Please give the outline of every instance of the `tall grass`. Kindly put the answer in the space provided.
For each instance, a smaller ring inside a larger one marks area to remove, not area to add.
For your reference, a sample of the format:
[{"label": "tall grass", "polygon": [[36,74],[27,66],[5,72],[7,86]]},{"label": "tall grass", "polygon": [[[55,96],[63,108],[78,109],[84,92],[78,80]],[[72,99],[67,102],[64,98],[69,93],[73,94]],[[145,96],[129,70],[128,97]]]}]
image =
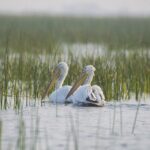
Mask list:
[{"label": "tall grass", "polygon": [[[150,55],[149,51],[150,43],[150,18],[81,18],[49,17],[12,17],[0,16],[0,96],[0,109],[6,109],[11,107],[18,112],[21,110],[19,121],[18,136],[16,144],[16,149],[27,149],[28,145],[26,143],[26,123],[23,118],[23,113],[22,106],[24,102],[27,106],[34,102],[35,105],[40,102],[42,94],[51,78],[51,74],[55,66],[61,61],[66,61],[69,65],[70,70],[64,84],[71,84],[74,82],[84,66],[90,64],[94,65],[96,69],[95,76],[92,84],[97,84],[101,86],[104,92],[107,101],[113,100],[119,100],[117,101],[131,99],[133,95],[135,99],[139,101],[136,112],[132,128],[132,134],[134,134],[140,105],[140,100],[144,95],[149,96],[150,92]],[[115,49],[119,51],[109,51],[102,56],[95,54],[91,55],[85,54],[85,57],[75,57],[73,52],[68,52],[68,57],[64,58],[62,55],[63,49],[61,43],[77,43],[96,43],[104,45],[110,50]],[[73,116],[70,114],[71,133],[68,133],[67,147],[69,150],[69,141],[72,134],[74,149],[79,149],[79,128],[75,129]],[[30,149],[37,149],[39,135],[40,119],[37,112],[37,117],[35,121],[35,127],[32,127],[34,131],[30,145],[29,144]],[[116,101],[114,103],[114,110],[112,126],[112,133],[115,134],[116,120]],[[123,134],[122,108],[120,103],[120,133]],[[2,122],[0,119],[0,150],[3,144],[2,135]],[[98,148],[99,126],[100,120],[98,120],[96,145],[95,148]],[[48,140],[47,135],[45,140],[48,148]],[[77,118],[77,126],[79,126],[79,118]]]},{"label": "tall grass", "polygon": [[[101,86],[103,90],[108,101],[114,99],[114,100],[129,99],[134,95],[137,100],[143,96],[150,93],[150,75],[149,77],[150,71],[150,58],[148,51],[143,53],[131,52],[127,53],[123,52],[115,53],[109,53],[103,56],[94,57],[94,56],[81,57],[79,61],[71,56],[74,55],[70,53],[67,61],[70,68],[69,73],[66,79],[64,84],[72,84],[76,79],[78,75],[82,70],[85,65],[91,64],[95,66],[97,70],[96,70],[94,79],[92,84],[97,84]],[[51,54],[51,57],[46,58],[44,61],[40,59],[38,55],[34,56],[35,55],[22,55],[22,54],[12,57],[7,51],[3,57],[1,65],[0,79],[1,85],[0,83],[1,89],[1,99],[0,103],[2,108],[7,108],[8,100],[8,96],[14,97],[14,108],[18,108],[22,105],[20,103],[21,99],[26,99],[26,105],[28,105],[30,99],[34,99],[35,103],[39,100],[45,88],[51,77],[51,73],[53,69],[59,61],[63,60],[61,56],[58,54],[56,59],[56,55]]]},{"label": "tall grass", "polygon": [[[9,105],[9,96],[13,99],[14,109],[19,109],[21,106],[21,101],[23,98],[26,102],[26,106],[30,104],[30,99],[34,99],[35,104],[38,102],[45,87],[51,77],[51,73],[58,62],[65,60],[69,65],[70,69],[64,84],[72,84],[85,65],[91,64],[95,66],[97,70],[92,84],[97,84],[101,86],[103,90],[107,100],[113,100],[129,99],[134,95],[137,100],[145,94],[150,94],[150,58],[149,51],[143,48],[149,48],[150,30],[149,26],[150,22],[150,18],[76,18],[54,17],[18,17],[0,16],[0,69],[0,107],[6,109]],[[125,48],[133,49],[138,47],[138,50],[132,51],[131,50],[125,51],[108,51],[105,55],[99,56],[96,54],[91,55],[85,54],[85,57],[80,57],[74,56],[74,52],[69,51],[68,57],[64,58],[62,54],[63,52],[62,42],[69,43],[79,42],[80,43],[88,43],[90,42],[103,44],[112,49],[127,49]]]},{"label": "tall grass", "polygon": [[15,51],[41,52],[43,51],[50,52],[57,49],[56,43],[66,42],[64,43],[98,43],[102,44],[106,46],[110,49],[127,49],[146,48],[150,48],[150,18],[126,18],[128,17],[120,18],[86,18],[56,17],[40,16],[42,17],[34,16],[26,16],[22,17],[12,16],[0,16],[0,48],[5,48],[6,42],[7,37],[9,37],[9,44],[11,49]]}]

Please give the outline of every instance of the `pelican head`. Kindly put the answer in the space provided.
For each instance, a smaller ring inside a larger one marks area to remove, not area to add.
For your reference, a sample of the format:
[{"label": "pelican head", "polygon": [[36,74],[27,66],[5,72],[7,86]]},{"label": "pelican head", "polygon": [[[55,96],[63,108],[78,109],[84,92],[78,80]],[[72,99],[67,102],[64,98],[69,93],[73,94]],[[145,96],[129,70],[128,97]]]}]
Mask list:
[{"label": "pelican head", "polygon": [[72,87],[67,96],[66,95],[66,99],[70,96],[77,90],[80,85],[91,84],[92,80],[93,79],[95,70],[96,70],[94,66],[90,65],[88,65],[84,67],[81,74],[75,83]]},{"label": "pelican head", "polygon": [[87,74],[87,76],[86,80],[83,80],[85,81],[81,84],[91,84],[92,81],[94,76],[94,73],[96,69],[93,65],[88,65],[83,68],[83,72],[81,73],[86,74]]},{"label": "pelican head", "polygon": [[62,85],[68,73],[69,68],[67,64],[64,62],[60,62],[56,67],[53,72],[51,78],[51,80],[48,85],[45,92],[44,93],[42,97],[43,100],[47,94],[49,94],[54,85],[55,85],[55,90],[62,87]]}]

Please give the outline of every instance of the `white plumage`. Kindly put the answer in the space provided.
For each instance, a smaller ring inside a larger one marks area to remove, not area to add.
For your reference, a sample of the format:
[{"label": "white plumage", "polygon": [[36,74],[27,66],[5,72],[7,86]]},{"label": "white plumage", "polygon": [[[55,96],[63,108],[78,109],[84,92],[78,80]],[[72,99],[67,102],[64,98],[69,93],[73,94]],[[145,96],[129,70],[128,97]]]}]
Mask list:
[{"label": "white plumage", "polygon": [[72,100],[73,103],[76,104],[80,103],[84,103],[88,96],[90,96],[90,95],[92,92],[91,86],[89,85],[85,85],[81,86],[75,91],[73,95],[72,95],[67,99]]},{"label": "white plumage", "polygon": [[[79,77],[79,81],[77,81],[70,91],[67,97],[67,99],[68,99],[73,102],[73,104],[77,105],[88,106],[104,106],[105,102],[105,97],[101,88],[97,85],[92,86],[90,85],[93,78],[95,69],[92,65],[90,65],[86,66],[83,70],[83,72],[82,74],[80,79]],[[83,75],[84,72],[85,73],[87,74],[87,78],[84,80],[83,81],[84,85],[85,83],[86,85],[79,86],[82,84],[81,79]],[[80,81],[80,84],[77,83]]]},{"label": "white plumage", "polygon": [[44,92],[43,99],[48,93],[49,95],[50,91],[55,84],[55,91],[52,92],[49,96],[50,103],[51,102],[55,103],[59,103],[74,102],[72,103],[78,105],[91,106],[103,106],[105,103],[105,98],[102,89],[98,86],[97,85],[91,86],[91,83],[93,79],[94,75],[95,68],[91,65],[84,67],[83,71],[80,77],[73,87],[67,85],[63,86],[62,86],[65,79],[68,73],[68,65],[64,62],[60,62],[55,69],[52,76],[52,79],[47,88],[45,94]]},{"label": "white plumage", "polygon": [[62,103],[69,102],[67,103],[71,102],[71,99],[69,99],[66,101],[65,99],[71,88],[71,86],[66,86],[68,85],[62,87],[58,89],[57,89],[49,95],[49,100],[54,103]]},{"label": "white plumage", "polygon": [[105,97],[103,92],[100,86],[97,85],[93,85],[92,87],[92,91],[94,94],[99,103],[99,105],[103,106],[103,104],[104,106],[106,102],[105,101]]},{"label": "white plumage", "polygon": [[56,67],[52,75],[51,80],[47,88],[46,87],[46,91],[42,97],[42,100],[48,93],[49,95],[50,91],[53,87],[54,85],[55,87],[55,91],[52,92],[49,96],[49,101],[55,103],[62,103],[66,102],[65,98],[70,90],[71,88],[72,87],[68,85],[62,86],[66,77],[68,73],[69,68],[67,64],[64,62],[60,62]]}]

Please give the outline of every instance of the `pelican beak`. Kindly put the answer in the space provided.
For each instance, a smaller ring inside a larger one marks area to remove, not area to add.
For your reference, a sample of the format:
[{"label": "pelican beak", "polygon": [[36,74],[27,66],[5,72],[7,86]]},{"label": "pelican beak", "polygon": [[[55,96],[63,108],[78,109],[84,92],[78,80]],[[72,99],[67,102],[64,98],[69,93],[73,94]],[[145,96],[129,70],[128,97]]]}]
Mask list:
[{"label": "pelican beak", "polygon": [[78,88],[81,84],[82,85],[88,76],[88,74],[84,72],[82,72],[82,73],[79,77],[78,79],[72,87],[68,94],[67,93],[66,99],[72,95]]},{"label": "pelican beak", "polygon": [[52,77],[45,91],[42,96],[42,100],[41,98],[42,101],[44,99],[46,95],[50,94],[50,92],[53,87],[58,79],[60,75],[60,71],[57,67],[53,72]]}]

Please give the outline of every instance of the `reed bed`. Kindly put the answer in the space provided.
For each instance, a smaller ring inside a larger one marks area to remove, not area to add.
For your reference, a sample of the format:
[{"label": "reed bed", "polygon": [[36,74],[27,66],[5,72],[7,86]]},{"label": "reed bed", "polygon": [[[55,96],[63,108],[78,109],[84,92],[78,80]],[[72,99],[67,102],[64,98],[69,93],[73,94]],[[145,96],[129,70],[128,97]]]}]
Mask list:
[{"label": "reed bed", "polygon": [[[94,65],[96,68],[95,76],[92,84],[97,84],[101,86],[105,94],[107,101],[112,100],[130,99],[133,95],[137,101],[142,97],[150,94],[150,56],[147,50],[143,52],[131,52],[127,53],[125,52],[109,53],[102,56],[95,57],[93,53],[93,56],[81,57],[79,62],[78,58],[74,58],[72,53],[70,52],[67,60],[66,60],[69,65],[69,73],[66,79],[64,84],[70,85],[74,82],[84,66],[90,64]],[[7,50],[1,60],[0,81],[1,96],[0,99],[0,107],[6,109],[8,105],[8,97],[12,97],[14,100],[14,108],[19,108],[21,105],[21,99],[26,99],[26,105],[29,105],[30,99],[34,99],[35,102],[39,100],[47,84],[50,80],[52,71],[59,61],[63,61],[64,58],[57,54],[52,54],[47,57],[43,60],[39,55],[30,55],[22,53],[22,54],[12,56]]]},{"label": "reed bed", "polygon": [[[112,100],[129,99],[134,95],[136,100],[145,95],[150,95],[150,56],[149,52],[150,42],[149,43],[150,35],[150,18],[71,18],[67,17],[25,16],[24,17],[18,16],[0,16],[0,93],[0,108],[5,108],[9,107],[9,100],[13,98],[14,109],[19,109],[22,105],[22,98],[28,106],[31,99],[38,103],[42,93],[51,77],[51,73],[58,62],[65,61],[69,64],[70,70],[64,84],[71,84],[75,81],[77,76],[85,65],[91,64],[95,66],[97,70],[92,84],[97,84],[101,86],[104,92],[107,101]],[[88,55],[88,51],[83,57],[77,57],[81,55],[79,54],[75,56],[73,51],[68,51],[67,56],[63,55],[64,51],[62,44],[68,45],[71,43],[84,43],[85,45],[89,43],[96,43],[104,46],[108,51],[103,55],[98,55],[95,53]]]},{"label": "reed bed", "polygon": [[42,52],[43,50],[47,52],[51,52],[54,48],[56,44],[61,43],[98,43],[106,46],[109,50],[116,49],[125,49],[150,48],[150,17],[144,18],[139,17],[135,18],[131,18],[125,17],[119,18],[90,18],[64,17],[32,16],[0,16],[0,48],[6,48],[6,39],[9,39],[9,47],[14,51],[19,51],[38,52]]},{"label": "reed bed", "polygon": [[[117,109],[116,101],[120,101],[120,133],[122,136],[123,128],[123,110],[121,103],[125,100],[133,98],[139,102],[136,110],[132,128],[132,134],[134,134],[137,122],[137,118],[140,106],[141,98],[150,96],[150,54],[149,50],[150,46],[150,18],[79,18],[35,16],[0,16],[0,110],[5,109],[12,108],[18,113],[19,112],[17,136],[15,143],[15,149],[20,149],[24,150],[30,147],[30,149],[37,149],[40,132],[40,119],[37,110],[34,120],[31,120],[31,124],[36,124],[32,127],[33,129],[32,138],[29,145],[27,143],[28,137],[26,136],[28,128],[26,120],[23,115],[24,111],[23,106],[27,106],[41,104],[41,96],[51,78],[51,75],[54,68],[60,61],[66,61],[69,66],[69,73],[64,84],[73,84],[83,67],[90,64],[94,65],[96,69],[95,75],[92,84],[97,84],[101,86],[106,97],[106,101],[114,100],[112,124],[109,125],[112,126],[111,133],[115,134],[115,130],[117,117]],[[89,55],[88,52],[82,58],[79,54],[74,56],[74,52],[70,49],[64,57],[64,50],[62,44],[68,45],[73,43],[86,44],[90,43],[102,45],[108,50],[102,55],[95,53]],[[66,147],[69,149],[71,137],[72,136],[74,149],[79,149],[80,147],[79,136],[78,131],[75,127],[75,119],[71,113],[69,119],[70,127],[70,131],[67,135]],[[5,124],[0,117],[0,148],[1,150],[4,142],[3,135]],[[99,118],[97,125],[96,144],[95,149],[99,146],[98,141],[99,133],[101,129]],[[45,128],[45,139],[48,150],[49,148],[50,136]],[[57,105],[56,108],[56,117],[60,118],[57,111]],[[79,120],[77,120],[77,125],[79,129]],[[8,149],[10,148],[8,144]],[[43,107],[40,107],[39,110]]]}]

